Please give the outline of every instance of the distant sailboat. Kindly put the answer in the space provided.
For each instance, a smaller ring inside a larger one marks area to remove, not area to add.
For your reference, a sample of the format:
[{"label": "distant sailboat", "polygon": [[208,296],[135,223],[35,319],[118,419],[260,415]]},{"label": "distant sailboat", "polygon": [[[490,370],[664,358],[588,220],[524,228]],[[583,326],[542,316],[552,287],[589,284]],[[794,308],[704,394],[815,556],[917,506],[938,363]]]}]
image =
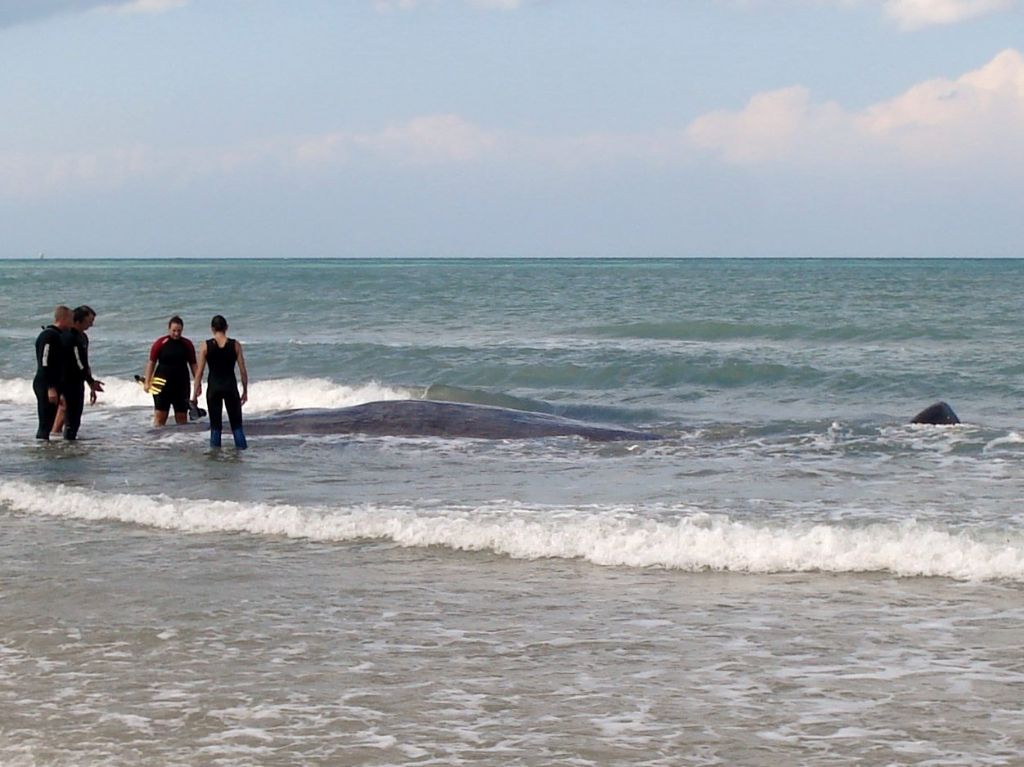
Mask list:
[{"label": "distant sailboat", "polygon": [[45,259],[45,252],[40,252],[38,257],[40,260]]}]

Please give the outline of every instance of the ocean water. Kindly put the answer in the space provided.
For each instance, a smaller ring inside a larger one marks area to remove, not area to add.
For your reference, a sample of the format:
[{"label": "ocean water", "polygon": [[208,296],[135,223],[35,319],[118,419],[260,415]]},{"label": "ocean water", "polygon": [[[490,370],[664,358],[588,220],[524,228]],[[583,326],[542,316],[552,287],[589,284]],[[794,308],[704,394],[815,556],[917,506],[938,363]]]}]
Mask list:
[{"label": "ocean water", "polygon": [[[0,261],[0,765],[1024,765],[1024,515],[1024,360],[1021,356],[1022,261],[760,260],[634,260],[516,261]],[[244,347],[252,380],[247,420],[290,408],[335,408],[383,399],[424,398],[512,407],[663,434],[660,441],[593,443],[577,437],[489,440],[353,435],[251,437],[249,451],[209,450],[200,428],[149,429],[151,403],[132,379],[172,313],[184,316],[186,337],[202,340],[212,313],[224,313]],[[90,336],[92,367],[108,390],[85,414],[79,443],[34,441],[33,340],[57,302],[90,304],[99,314]],[[917,410],[946,399],[965,423],[950,427],[908,425]]]}]

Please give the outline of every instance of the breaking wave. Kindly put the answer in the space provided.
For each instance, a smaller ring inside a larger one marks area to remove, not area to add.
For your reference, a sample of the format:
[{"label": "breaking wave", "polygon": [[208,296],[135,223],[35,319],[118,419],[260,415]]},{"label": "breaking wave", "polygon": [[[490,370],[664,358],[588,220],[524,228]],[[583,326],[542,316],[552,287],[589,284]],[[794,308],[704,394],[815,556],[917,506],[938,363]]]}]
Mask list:
[{"label": "breaking wave", "polygon": [[903,577],[924,576],[971,580],[1024,580],[1024,535],[1017,531],[954,530],[915,521],[863,525],[823,524],[750,524],[680,506],[654,520],[627,506],[551,507],[498,501],[481,505],[309,506],[252,502],[197,500],[155,495],[108,493],[66,486],[40,487],[21,481],[1,481],[0,501],[14,512],[89,520],[115,521],[189,533],[232,532],[336,542],[384,540],[411,547],[442,546],[453,550],[490,552],[524,560],[551,558],[580,559],[602,566],[752,573],[828,572],[833,573],[881,572]]}]

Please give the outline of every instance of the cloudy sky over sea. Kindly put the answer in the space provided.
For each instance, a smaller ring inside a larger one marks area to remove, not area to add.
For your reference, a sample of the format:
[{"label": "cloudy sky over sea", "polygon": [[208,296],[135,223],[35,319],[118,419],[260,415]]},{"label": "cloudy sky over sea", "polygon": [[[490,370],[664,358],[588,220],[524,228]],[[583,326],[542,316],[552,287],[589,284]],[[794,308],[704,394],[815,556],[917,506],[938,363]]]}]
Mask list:
[{"label": "cloudy sky over sea", "polygon": [[1022,256],[1024,219],[1024,3],[1013,0],[685,0],[295,0],[4,0],[0,5],[0,197],[1,257],[497,256]]}]

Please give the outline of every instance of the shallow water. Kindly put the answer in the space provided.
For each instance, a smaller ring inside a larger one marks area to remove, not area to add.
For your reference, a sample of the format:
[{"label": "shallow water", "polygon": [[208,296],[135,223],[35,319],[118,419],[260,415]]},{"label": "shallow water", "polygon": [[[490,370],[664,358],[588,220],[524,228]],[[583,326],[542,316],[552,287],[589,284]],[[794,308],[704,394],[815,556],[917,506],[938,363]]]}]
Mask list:
[{"label": "shallow water", "polygon": [[[1016,313],[1024,281],[1020,262],[587,261],[579,262],[91,262],[75,265],[74,303],[87,300],[99,313],[91,344],[94,368],[109,389],[86,415],[79,444],[35,443],[30,344],[55,297],[40,290],[54,264],[0,263],[0,291],[8,307],[0,336],[0,754],[4,764],[260,764],[1015,765],[1024,758],[1019,629],[1024,608],[1024,532],[1020,519],[1022,435]],[[372,400],[422,396],[522,408],[666,434],[658,443],[592,443],[573,437],[497,441],[351,435],[252,438],[249,452],[207,449],[201,428],[148,430],[148,399],[131,380],[168,315],[180,311],[194,340],[213,311],[225,313],[246,349],[254,381],[247,419],[290,407],[338,407]],[[948,399],[966,423],[957,427],[909,426],[909,416],[937,398]]]}]

